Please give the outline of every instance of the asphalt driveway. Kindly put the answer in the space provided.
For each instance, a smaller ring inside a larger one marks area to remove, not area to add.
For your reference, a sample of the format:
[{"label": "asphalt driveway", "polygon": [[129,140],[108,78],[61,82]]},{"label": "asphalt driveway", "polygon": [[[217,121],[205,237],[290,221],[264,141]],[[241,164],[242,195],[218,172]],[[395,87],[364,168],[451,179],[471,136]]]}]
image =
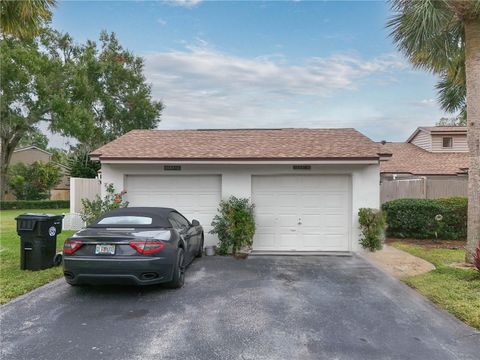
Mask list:
[{"label": "asphalt driveway", "polygon": [[73,288],[59,280],[1,307],[2,359],[222,359],[477,359],[480,352],[480,334],[437,308],[401,283],[385,275],[358,257],[252,257],[245,261],[224,257],[209,257],[195,261],[188,270],[185,287],[179,290],[166,290],[158,287],[148,288],[98,287]]}]

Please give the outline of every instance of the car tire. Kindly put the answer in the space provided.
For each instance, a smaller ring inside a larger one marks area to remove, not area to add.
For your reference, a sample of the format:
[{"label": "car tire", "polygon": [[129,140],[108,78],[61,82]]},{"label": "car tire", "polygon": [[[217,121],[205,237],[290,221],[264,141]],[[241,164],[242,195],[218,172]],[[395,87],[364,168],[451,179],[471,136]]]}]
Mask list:
[{"label": "car tire", "polygon": [[180,247],[177,252],[177,257],[175,266],[173,272],[172,280],[168,283],[166,283],[166,287],[174,289],[179,288],[180,288],[184,285],[185,277],[185,267],[184,250]]},{"label": "car tire", "polygon": [[196,256],[197,258],[201,258],[203,256],[204,242],[203,235],[202,238],[199,249]]}]

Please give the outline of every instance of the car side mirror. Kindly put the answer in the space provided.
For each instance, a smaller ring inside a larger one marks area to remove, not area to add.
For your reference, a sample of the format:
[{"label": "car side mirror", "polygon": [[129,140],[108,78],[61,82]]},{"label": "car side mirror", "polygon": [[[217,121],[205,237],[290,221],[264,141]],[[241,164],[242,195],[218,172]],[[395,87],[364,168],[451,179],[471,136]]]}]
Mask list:
[{"label": "car side mirror", "polygon": [[192,226],[199,226],[200,224],[198,220],[193,219],[191,222]]}]

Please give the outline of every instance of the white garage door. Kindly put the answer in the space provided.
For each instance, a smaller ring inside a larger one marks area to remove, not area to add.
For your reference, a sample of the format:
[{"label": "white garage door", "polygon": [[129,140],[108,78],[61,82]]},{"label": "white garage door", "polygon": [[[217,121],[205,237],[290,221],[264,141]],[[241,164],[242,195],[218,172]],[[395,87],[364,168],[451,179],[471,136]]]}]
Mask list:
[{"label": "white garage door", "polygon": [[252,181],[252,196],[255,208],[257,228],[253,244],[254,250],[279,251],[349,251],[350,225],[350,180],[349,176],[305,175],[294,175],[290,176],[253,176]]},{"label": "white garage door", "polygon": [[216,240],[208,232],[211,228],[211,222],[216,213],[221,197],[221,176],[172,176],[168,175],[162,176],[146,176],[128,175],[126,181],[126,187],[127,191],[126,200],[130,201],[130,206],[147,206],[170,207],[176,209],[190,220],[195,219],[199,220],[204,228],[206,244],[215,244]]}]

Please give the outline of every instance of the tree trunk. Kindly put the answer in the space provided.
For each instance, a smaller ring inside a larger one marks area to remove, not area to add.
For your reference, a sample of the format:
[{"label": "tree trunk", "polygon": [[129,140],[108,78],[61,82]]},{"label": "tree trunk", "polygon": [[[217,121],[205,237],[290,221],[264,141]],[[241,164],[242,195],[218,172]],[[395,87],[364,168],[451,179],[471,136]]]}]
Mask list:
[{"label": "tree trunk", "polygon": [[1,144],[0,173],[0,199],[3,200],[4,198],[7,187],[6,184],[6,177],[9,165],[13,152],[15,148],[16,144],[12,146],[9,142],[4,139],[1,140]]},{"label": "tree trunk", "polygon": [[17,130],[15,134],[10,138],[6,137],[2,137],[0,144],[0,180],[0,200],[4,199],[7,188],[6,182],[8,170],[12,155],[14,151],[20,140],[25,133],[24,131]]},{"label": "tree trunk", "polygon": [[469,151],[468,208],[468,224],[466,254],[466,261],[472,263],[476,247],[480,240],[480,22],[478,18],[465,21],[465,54],[467,100],[467,139]]}]

